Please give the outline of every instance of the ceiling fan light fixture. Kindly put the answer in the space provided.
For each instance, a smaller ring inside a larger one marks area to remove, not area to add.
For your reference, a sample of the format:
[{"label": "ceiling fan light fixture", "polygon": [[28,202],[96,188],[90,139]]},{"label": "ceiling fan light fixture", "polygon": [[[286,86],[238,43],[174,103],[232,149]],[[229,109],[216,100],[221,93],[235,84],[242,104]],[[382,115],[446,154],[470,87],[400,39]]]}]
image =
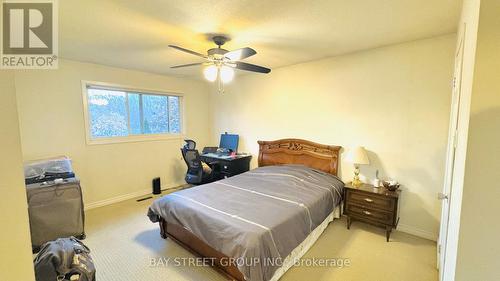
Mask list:
[{"label": "ceiling fan light fixture", "polygon": [[215,65],[211,65],[207,67],[206,67],[203,72],[204,76],[208,81],[213,82],[217,79],[218,73],[218,69]]},{"label": "ceiling fan light fixture", "polygon": [[234,77],[235,73],[234,74],[234,69],[231,67],[223,65],[220,70],[220,77],[223,83],[228,83],[232,81]]}]

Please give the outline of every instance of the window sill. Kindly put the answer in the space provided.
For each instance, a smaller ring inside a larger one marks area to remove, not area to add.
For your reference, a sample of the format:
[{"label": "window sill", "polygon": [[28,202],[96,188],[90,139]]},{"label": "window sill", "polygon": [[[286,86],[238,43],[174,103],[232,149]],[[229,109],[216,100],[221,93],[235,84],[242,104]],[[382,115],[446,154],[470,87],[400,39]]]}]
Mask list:
[{"label": "window sill", "polygon": [[92,139],[87,139],[86,143],[89,145],[115,144],[123,143],[140,142],[158,141],[167,140],[178,140],[183,138],[185,136],[182,134],[157,134],[155,135],[139,135],[123,137],[100,138]]}]

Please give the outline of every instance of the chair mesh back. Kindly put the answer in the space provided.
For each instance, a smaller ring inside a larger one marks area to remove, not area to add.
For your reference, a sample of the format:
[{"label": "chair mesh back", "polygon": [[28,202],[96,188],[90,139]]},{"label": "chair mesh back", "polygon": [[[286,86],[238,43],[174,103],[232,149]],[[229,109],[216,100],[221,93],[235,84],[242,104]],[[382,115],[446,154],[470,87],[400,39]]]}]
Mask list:
[{"label": "chair mesh back", "polygon": [[182,154],[188,169],[186,175],[185,179],[187,183],[194,184],[199,184],[203,182],[204,175],[203,172],[203,168],[199,152],[195,149],[196,145],[195,141],[189,140],[185,140],[186,143],[181,149]]},{"label": "chair mesh back", "polygon": [[184,145],[184,149],[189,150],[194,150],[196,147],[196,142],[192,140],[188,140],[190,139],[184,141],[187,143]]},{"label": "chair mesh back", "polygon": [[186,163],[188,166],[188,173],[193,174],[198,173],[202,167],[202,166],[199,154],[197,150],[192,149],[190,150],[186,150],[184,156]]}]

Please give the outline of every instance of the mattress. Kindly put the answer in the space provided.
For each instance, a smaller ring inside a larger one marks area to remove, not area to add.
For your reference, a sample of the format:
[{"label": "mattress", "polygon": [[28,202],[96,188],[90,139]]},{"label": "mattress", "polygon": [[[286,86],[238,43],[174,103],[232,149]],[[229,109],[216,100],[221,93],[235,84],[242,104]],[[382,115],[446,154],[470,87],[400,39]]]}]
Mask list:
[{"label": "mattress", "polygon": [[319,226],[324,225],[341,201],[344,183],[335,176],[300,165],[280,165],[263,167],[220,181],[175,192],[154,201],[150,208],[149,214],[152,221],[156,221],[161,217],[168,223],[176,224],[185,228],[216,250],[235,260],[236,266],[248,281],[264,281],[273,280],[284,266],[287,259]]},{"label": "mattress", "polygon": [[300,259],[311,248],[328,226],[334,219],[339,219],[342,213],[342,205],[338,205],[332,213],[315,229],[309,234],[307,238],[292,251],[283,261],[280,267],[275,271],[273,276],[269,281],[276,281],[280,279],[284,274],[288,270],[297,263]]}]

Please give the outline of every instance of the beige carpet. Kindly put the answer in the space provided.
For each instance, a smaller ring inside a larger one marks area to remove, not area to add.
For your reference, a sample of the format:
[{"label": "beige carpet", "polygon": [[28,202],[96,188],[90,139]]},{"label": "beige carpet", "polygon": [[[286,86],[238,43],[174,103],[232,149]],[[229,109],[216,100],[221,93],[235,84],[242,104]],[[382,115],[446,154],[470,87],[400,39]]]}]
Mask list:
[{"label": "beige carpet", "polygon": [[[195,266],[175,266],[171,263],[165,266],[150,266],[151,258],[193,257],[191,254],[170,240],[160,238],[158,225],[150,222],[146,216],[146,212],[151,200],[139,202],[131,200],[87,211],[86,224],[87,238],[84,242],[91,248],[97,271],[97,281],[149,281],[226,280],[211,268]],[[391,238],[391,242],[386,243],[384,230],[354,222],[348,231],[343,220],[337,220],[330,224],[321,237],[304,258],[347,258],[352,264],[348,267],[313,267],[299,266],[291,269],[279,280],[283,281],[316,280],[343,280],[382,280],[415,281],[438,280],[438,275],[436,268],[436,243],[396,231]]]}]

